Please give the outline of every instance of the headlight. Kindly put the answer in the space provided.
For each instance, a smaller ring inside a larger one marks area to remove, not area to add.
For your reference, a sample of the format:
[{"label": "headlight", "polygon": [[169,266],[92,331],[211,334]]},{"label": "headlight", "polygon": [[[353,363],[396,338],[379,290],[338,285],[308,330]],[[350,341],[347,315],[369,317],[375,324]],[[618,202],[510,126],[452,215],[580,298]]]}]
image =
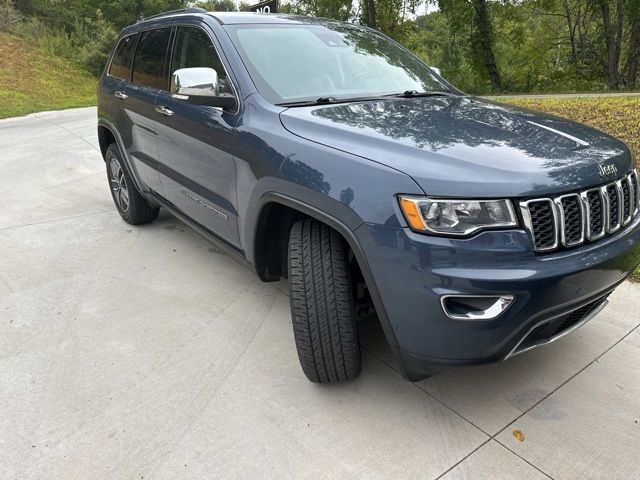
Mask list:
[{"label": "headlight", "polygon": [[399,196],[400,206],[405,218],[412,230],[419,232],[456,236],[465,236],[484,229],[515,227],[518,223],[512,203],[508,200],[467,200],[433,199],[424,197],[406,196]]}]

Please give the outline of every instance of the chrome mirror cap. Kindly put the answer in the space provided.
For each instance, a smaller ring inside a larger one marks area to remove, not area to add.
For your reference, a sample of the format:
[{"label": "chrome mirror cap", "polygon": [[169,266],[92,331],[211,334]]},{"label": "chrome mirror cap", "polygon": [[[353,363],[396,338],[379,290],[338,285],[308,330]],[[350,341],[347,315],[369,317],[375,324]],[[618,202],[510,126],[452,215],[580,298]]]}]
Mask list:
[{"label": "chrome mirror cap", "polygon": [[206,67],[195,67],[191,68],[178,69],[172,74],[170,92],[180,96],[219,97],[219,82],[216,70]]}]

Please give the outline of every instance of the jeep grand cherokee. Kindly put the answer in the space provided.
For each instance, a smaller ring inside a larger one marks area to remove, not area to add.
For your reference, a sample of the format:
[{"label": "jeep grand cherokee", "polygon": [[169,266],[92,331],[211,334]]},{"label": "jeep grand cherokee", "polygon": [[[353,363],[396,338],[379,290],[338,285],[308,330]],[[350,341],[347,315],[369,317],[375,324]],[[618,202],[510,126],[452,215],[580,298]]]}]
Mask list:
[{"label": "jeep grand cherokee", "polygon": [[337,382],[357,377],[361,367],[356,319],[363,309],[374,309],[405,378],[415,381],[447,368],[500,361],[561,337],[587,321],[605,306],[609,295],[640,263],[640,187],[633,157],[625,144],[603,133],[569,121],[464,95],[399,44],[371,29],[336,21],[292,16],[239,13],[213,13],[190,8],[149,18],[123,30],[99,82],[98,133],[113,199],[122,218],[131,225],[151,222],[163,207],[254,269],[263,281],[289,280],[293,331],[303,372],[313,382]]}]

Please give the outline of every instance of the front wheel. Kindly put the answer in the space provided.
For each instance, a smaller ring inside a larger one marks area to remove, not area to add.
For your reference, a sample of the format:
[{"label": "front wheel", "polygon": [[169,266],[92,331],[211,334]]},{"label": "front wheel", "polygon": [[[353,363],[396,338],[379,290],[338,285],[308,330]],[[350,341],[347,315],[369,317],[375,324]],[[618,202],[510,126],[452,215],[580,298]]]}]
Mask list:
[{"label": "front wheel", "polygon": [[345,241],[337,232],[317,220],[305,219],[294,224],[289,234],[288,269],[290,288],[290,298],[294,336],[300,363],[305,374],[310,381],[318,383],[334,383],[356,378],[361,371],[361,363],[348,261],[348,249]]}]

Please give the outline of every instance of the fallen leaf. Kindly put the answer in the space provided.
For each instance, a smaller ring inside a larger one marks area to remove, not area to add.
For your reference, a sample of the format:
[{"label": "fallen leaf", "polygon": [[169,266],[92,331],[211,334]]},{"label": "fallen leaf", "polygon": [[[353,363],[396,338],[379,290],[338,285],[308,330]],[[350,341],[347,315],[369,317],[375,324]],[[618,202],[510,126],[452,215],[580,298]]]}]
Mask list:
[{"label": "fallen leaf", "polygon": [[523,432],[519,430],[513,430],[512,435],[520,442],[524,441],[525,438]]}]

